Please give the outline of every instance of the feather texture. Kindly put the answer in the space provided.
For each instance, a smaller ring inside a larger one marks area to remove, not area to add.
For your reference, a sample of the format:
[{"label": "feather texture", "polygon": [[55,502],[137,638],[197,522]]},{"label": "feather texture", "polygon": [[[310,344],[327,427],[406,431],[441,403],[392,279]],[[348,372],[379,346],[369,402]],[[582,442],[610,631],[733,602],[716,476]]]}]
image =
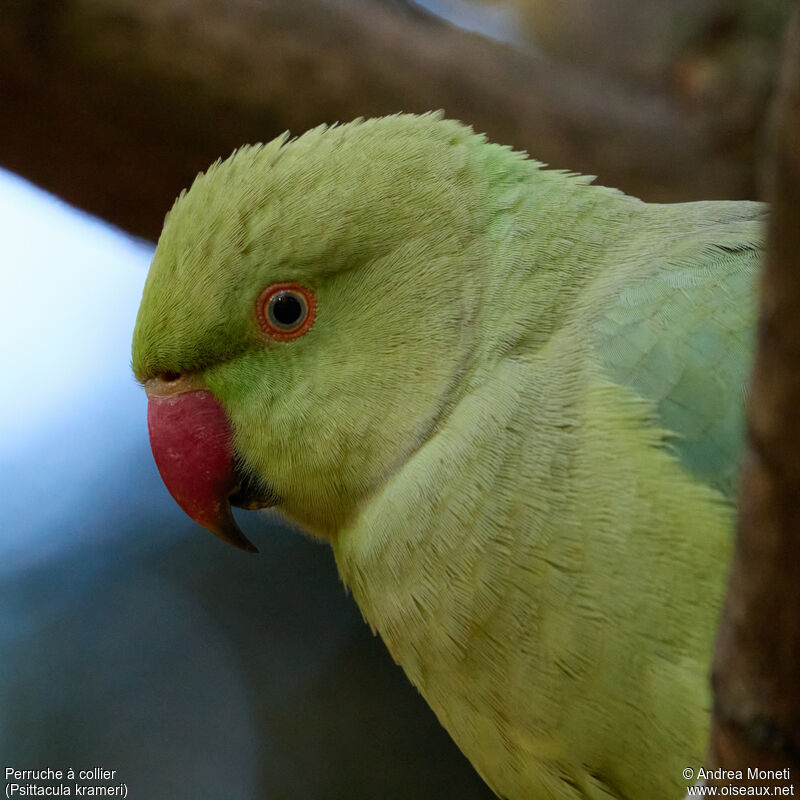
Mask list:
[{"label": "feather texture", "polygon": [[[166,371],[198,373],[230,415],[241,464],[279,494],[282,512],[332,543],[340,572],[368,620],[488,784],[505,798],[600,799],[680,796],[683,768],[703,763],[709,716],[708,664],[731,544],[732,503],[742,439],[742,411],[754,323],[754,284],[765,210],[757,203],[646,204],[580,176],[555,171],[435,115],[400,115],[310,132],[296,140],[243,149],[199,178],[168,215],[144,294],[134,339],[133,369],[141,380]],[[315,292],[318,316],[308,334],[292,342],[264,342],[251,305],[266,285],[289,279]]]}]

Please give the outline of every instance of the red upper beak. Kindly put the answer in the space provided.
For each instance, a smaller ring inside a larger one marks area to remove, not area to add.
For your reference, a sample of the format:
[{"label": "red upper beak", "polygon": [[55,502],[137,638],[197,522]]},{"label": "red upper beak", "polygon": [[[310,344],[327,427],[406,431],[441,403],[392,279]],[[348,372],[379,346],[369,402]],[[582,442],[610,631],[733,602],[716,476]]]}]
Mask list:
[{"label": "red upper beak", "polygon": [[211,392],[191,376],[180,376],[173,381],[155,377],[144,384],[148,395],[148,426],[152,451],[160,474],[169,492],[181,508],[194,520],[225,541],[249,552],[258,552],[241,531],[233,517],[229,496],[239,489],[232,429],[227,414]]}]

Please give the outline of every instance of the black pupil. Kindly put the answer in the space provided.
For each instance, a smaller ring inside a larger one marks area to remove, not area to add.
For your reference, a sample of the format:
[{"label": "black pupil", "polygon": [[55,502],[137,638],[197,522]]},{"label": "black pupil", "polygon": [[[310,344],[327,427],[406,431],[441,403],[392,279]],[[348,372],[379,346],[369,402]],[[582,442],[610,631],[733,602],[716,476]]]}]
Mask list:
[{"label": "black pupil", "polygon": [[300,320],[303,314],[303,306],[298,298],[292,294],[288,293],[282,293],[273,299],[271,306],[272,315],[276,322],[283,326],[291,326],[297,324]]}]

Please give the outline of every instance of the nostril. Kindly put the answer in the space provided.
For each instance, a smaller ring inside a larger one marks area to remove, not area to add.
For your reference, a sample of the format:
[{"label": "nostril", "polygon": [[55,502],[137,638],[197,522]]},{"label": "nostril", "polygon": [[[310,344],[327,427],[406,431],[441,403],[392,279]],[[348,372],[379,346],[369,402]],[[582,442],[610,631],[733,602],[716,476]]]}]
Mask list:
[{"label": "nostril", "polygon": [[202,379],[195,373],[166,370],[157,373],[151,378],[145,382],[144,386],[148,397],[165,397],[193,391],[206,389]]}]

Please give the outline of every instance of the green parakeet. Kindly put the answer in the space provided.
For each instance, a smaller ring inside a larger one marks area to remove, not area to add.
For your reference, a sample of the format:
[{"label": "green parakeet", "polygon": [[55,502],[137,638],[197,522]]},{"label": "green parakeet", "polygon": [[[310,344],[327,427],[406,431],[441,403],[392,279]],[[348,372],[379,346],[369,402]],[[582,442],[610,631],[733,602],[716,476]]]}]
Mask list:
[{"label": "green parakeet", "polygon": [[232,519],[230,503],[249,508],[273,506],[332,545],[342,579],[393,655],[493,791],[505,798],[678,798],[685,789],[684,768],[703,765],[709,721],[709,658],[728,565],[745,392],[755,317],[754,286],[766,208],[750,201],[649,204],[486,141],[461,124],[433,114],[394,116],[313,130],[296,139],[242,148],[198,177],[168,213],[145,287],[133,341],[133,370],[148,391],[150,440],[161,474],[174,497],[192,517],[227,540],[252,549]]}]

